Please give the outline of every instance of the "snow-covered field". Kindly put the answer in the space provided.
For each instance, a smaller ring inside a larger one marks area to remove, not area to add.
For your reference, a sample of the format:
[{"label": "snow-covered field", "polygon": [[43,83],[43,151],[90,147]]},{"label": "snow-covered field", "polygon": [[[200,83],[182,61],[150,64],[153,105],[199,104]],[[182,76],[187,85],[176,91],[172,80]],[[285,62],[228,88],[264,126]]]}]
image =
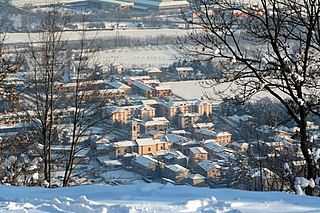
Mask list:
[{"label": "snow-covered field", "polygon": [[[129,29],[125,30],[119,30],[118,32],[118,36],[130,37],[137,38],[150,38],[159,36],[163,35],[168,36],[178,36],[186,35],[188,31],[189,30],[179,29],[145,29],[141,30],[137,29]],[[7,33],[5,42],[8,43],[29,43],[31,37],[31,40],[35,42],[35,41],[39,40],[39,33]],[[87,33],[87,37],[88,39],[93,38],[99,39],[100,38],[114,38],[117,36],[117,32],[118,31],[115,30],[111,31],[88,31]],[[70,31],[69,32],[65,32],[63,35],[65,40],[79,40],[80,36],[80,32]]]},{"label": "snow-covered field", "polygon": [[[205,100],[206,98],[205,93],[209,98],[210,96],[210,100],[218,102],[222,100],[220,96],[216,94],[212,88],[206,88],[202,86],[201,86],[200,82],[204,82],[199,80],[198,80],[194,80],[192,81],[188,81],[168,82],[164,82],[163,85],[167,85],[172,87],[172,90],[174,94],[183,98],[188,99],[198,98],[199,100],[202,96]],[[228,84],[221,84],[215,87],[216,92],[217,91],[223,91],[225,95],[228,94],[232,95],[231,88],[234,90],[235,89],[234,85],[233,87],[229,87]],[[265,97],[275,100],[275,98],[268,93],[264,91],[262,91],[253,96],[251,100],[258,100]]]},{"label": "snow-covered field", "polygon": [[182,53],[175,47],[171,45],[164,45],[162,46],[155,46],[133,47],[126,47],[120,48],[101,51],[96,53],[96,58],[95,63],[101,64],[106,66],[110,63],[117,64],[122,64],[127,68],[129,67],[138,68],[157,67],[168,66],[179,59],[179,58],[183,58]]},{"label": "snow-covered field", "polygon": [[95,185],[67,188],[48,189],[44,188],[28,188],[20,187],[0,186],[0,212],[94,212],[128,213],[139,212],[217,212],[221,213],[226,212],[230,213],[249,212],[320,212],[320,198],[294,195],[277,192],[252,192],[227,189],[219,189],[199,188],[187,186],[179,186],[155,184],[142,184],[122,186],[109,186]]}]

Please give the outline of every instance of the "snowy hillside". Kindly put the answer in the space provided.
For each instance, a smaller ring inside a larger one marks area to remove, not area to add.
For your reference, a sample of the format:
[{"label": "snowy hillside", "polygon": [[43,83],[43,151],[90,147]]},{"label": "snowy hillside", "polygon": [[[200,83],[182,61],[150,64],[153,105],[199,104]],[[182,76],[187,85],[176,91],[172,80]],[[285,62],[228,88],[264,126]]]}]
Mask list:
[{"label": "snowy hillside", "polygon": [[227,212],[231,213],[246,212],[320,212],[320,198],[314,197],[299,196],[276,192],[270,192],[268,193],[241,191],[226,189],[213,189],[184,186],[163,185],[157,184],[138,184],[140,185],[118,186],[104,186],[96,185],[67,188],[50,189],[40,188],[22,188],[6,186],[0,186],[0,212],[106,212],[115,212],[119,213],[126,212]]}]

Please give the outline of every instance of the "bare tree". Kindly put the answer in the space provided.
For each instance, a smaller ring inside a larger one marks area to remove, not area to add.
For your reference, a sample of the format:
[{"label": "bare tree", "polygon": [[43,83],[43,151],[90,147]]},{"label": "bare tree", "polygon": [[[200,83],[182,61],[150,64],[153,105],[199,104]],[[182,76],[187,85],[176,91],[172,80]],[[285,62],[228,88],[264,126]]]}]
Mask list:
[{"label": "bare tree", "polygon": [[[104,82],[101,78],[101,73],[93,67],[96,52],[98,48],[96,45],[96,39],[87,39],[87,29],[84,24],[83,25],[82,29],[79,33],[79,39],[80,37],[78,48],[76,52],[76,56],[72,62],[74,70],[74,83],[75,85],[73,90],[70,94],[68,105],[73,107],[71,126],[72,131],[70,140],[71,148],[66,161],[65,172],[63,180],[63,186],[68,186],[75,167],[78,163],[75,162],[76,155],[83,150],[89,148],[92,142],[93,144],[111,130],[104,125],[104,129],[99,138],[95,138],[94,141],[90,141],[94,135],[90,131],[96,126],[105,124],[107,119],[112,115],[102,115],[102,109],[106,104],[109,98],[105,96],[106,91],[103,87],[99,86],[99,82]],[[87,17],[84,15],[82,23],[85,23]],[[87,139],[87,143],[83,142]]]},{"label": "bare tree", "polygon": [[[318,170],[309,152],[312,145],[309,139],[307,128],[308,116],[312,114],[319,116],[320,97],[319,92],[320,83],[319,78],[320,22],[319,23],[320,2],[315,0],[302,1],[290,0],[286,1],[270,0],[260,0],[255,7],[251,4],[238,4],[228,0],[201,0],[192,2],[193,15],[190,19],[186,14],[186,21],[195,29],[188,35],[188,42],[185,47],[191,55],[206,59],[219,60],[223,61],[224,69],[221,80],[215,79],[205,82],[205,86],[216,88],[217,82],[222,83],[232,91],[227,94],[247,100],[258,93],[263,91],[274,97],[285,107],[292,118],[300,129],[300,147],[306,162],[306,171],[305,178],[314,180],[318,174]],[[309,186],[305,192],[309,195],[313,195],[313,191]],[[215,91],[226,94],[224,90]]]},{"label": "bare tree", "polygon": [[60,18],[56,9],[48,11],[41,26],[43,31],[39,35],[39,39],[37,42],[31,41],[30,46],[31,59],[30,66],[32,73],[29,80],[29,91],[25,92],[30,96],[27,108],[34,109],[35,113],[33,117],[34,136],[35,142],[41,144],[41,149],[40,153],[43,159],[44,166],[43,169],[44,180],[47,182],[49,187],[51,186],[51,176],[53,161],[51,154],[51,149],[54,139],[54,133],[58,125],[57,116],[57,110],[63,104],[61,94],[59,94],[55,88],[55,82],[62,77],[63,70],[65,69],[65,61],[63,53],[66,43],[62,37],[62,27],[68,22],[64,17]]}]

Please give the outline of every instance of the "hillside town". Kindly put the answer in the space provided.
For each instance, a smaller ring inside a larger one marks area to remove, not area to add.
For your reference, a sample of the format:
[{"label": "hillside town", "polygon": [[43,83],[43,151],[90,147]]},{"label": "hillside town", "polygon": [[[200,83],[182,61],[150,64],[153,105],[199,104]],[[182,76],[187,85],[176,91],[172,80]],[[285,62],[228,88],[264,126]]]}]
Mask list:
[{"label": "hillside town", "polygon": [[[105,0],[87,1],[66,0],[50,6],[39,0],[16,1],[12,0],[10,4],[0,3],[8,8],[4,12],[0,9],[2,20],[7,20],[8,26],[0,45],[8,50],[7,55],[20,54],[21,64],[13,66],[15,70],[1,78],[0,91],[0,134],[1,148],[0,165],[5,169],[0,172],[1,184],[57,187],[90,184],[123,185],[146,182],[216,188],[229,188],[268,191],[293,191],[292,178],[305,175],[306,160],[300,146],[300,130],[277,101],[262,93],[242,105],[218,96],[210,95],[218,87],[210,86],[210,79],[217,79],[221,86],[226,82],[221,72],[224,68],[235,64],[242,59],[228,56],[224,59],[190,58],[181,46],[181,36],[191,35],[201,17],[196,12],[187,9],[190,5],[189,1],[182,0],[176,1]],[[51,29],[40,29],[39,24],[48,20],[39,19],[37,12],[44,14],[52,8],[57,10],[58,18],[68,12],[76,21]],[[307,128],[313,148],[319,145],[319,117],[308,116]],[[247,16],[240,7],[230,15],[243,21]],[[81,23],[80,14],[83,8],[90,9],[88,21]],[[203,54],[220,54],[219,49],[213,53],[206,48],[195,48]],[[43,181],[42,171],[48,169],[50,183]],[[88,36],[76,37],[74,33],[81,33],[88,29]],[[229,90],[233,85],[222,89],[232,94],[239,90]],[[221,12],[218,8],[211,8],[210,15]],[[59,36],[51,38],[49,32],[60,32]],[[62,43],[48,43],[59,37]],[[195,84],[200,92],[193,96]],[[316,157],[316,149],[309,149]],[[55,52],[54,45],[62,47]],[[103,35],[96,41],[100,31]],[[185,23],[191,18],[194,23]],[[66,32],[69,39],[63,40]],[[68,42],[71,46],[61,46]],[[51,70],[60,74],[50,74]],[[185,16],[180,15],[182,8]],[[259,90],[266,88],[265,84]],[[14,172],[19,167],[19,173]]]}]

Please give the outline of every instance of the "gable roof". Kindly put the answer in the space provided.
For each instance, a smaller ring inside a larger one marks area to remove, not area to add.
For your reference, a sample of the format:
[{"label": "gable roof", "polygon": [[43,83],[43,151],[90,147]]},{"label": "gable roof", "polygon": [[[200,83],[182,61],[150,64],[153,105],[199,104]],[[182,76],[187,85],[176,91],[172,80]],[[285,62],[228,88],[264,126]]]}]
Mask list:
[{"label": "gable roof", "polygon": [[205,171],[210,171],[214,169],[218,169],[222,167],[221,166],[215,163],[208,160],[204,160],[206,161],[199,162],[198,165],[201,168]]},{"label": "gable roof", "polygon": [[208,152],[202,147],[192,147],[190,148],[189,148],[192,153],[195,154],[201,154],[199,153],[207,154]]}]

